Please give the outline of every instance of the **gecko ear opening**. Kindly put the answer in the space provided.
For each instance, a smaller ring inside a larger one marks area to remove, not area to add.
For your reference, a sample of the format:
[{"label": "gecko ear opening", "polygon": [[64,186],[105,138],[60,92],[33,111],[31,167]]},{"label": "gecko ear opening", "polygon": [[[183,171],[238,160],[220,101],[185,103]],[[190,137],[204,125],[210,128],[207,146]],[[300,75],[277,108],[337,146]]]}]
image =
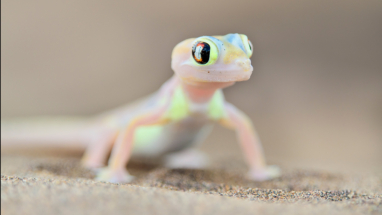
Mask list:
[{"label": "gecko ear opening", "polygon": [[202,66],[211,65],[215,63],[217,61],[219,53],[218,49],[215,43],[212,41],[206,38],[200,38],[195,41],[195,42],[192,48],[192,59],[193,57],[195,63]]}]

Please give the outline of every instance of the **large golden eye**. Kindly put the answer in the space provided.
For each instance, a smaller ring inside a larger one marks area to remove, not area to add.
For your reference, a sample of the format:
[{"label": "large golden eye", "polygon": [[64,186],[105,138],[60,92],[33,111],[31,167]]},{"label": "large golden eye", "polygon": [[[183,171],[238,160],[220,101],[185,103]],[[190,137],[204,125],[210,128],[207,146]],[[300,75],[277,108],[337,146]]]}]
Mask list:
[{"label": "large golden eye", "polygon": [[218,49],[215,44],[211,41],[207,39],[201,38],[202,39],[196,41],[192,48],[192,56],[196,63],[203,65],[210,65],[216,62],[216,61],[218,57]]},{"label": "large golden eye", "polygon": [[244,46],[248,57],[251,57],[253,52],[253,48],[252,44],[246,35],[240,35]]}]

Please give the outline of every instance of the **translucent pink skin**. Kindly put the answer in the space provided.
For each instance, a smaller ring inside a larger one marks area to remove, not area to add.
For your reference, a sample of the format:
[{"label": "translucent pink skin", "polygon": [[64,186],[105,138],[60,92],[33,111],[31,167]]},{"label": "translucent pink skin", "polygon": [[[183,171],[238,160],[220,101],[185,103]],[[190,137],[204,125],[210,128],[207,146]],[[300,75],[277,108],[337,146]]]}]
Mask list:
[{"label": "translucent pink skin", "polygon": [[[195,39],[186,40],[178,44],[174,49],[172,57],[172,67],[175,74],[169,81],[164,84],[155,96],[158,99],[162,99],[165,101],[159,105],[153,105],[136,115],[121,129],[117,132],[106,132],[105,137],[104,144],[93,144],[88,150],[83,160],[85,165],[89,167],[100,167],[107,155],[106,151],[113,144],[105,144],[115,142],[109,161],[108,166],[100,171],[97,177],[98,180],[118,183],[119,182],[130,182],[133,178],[127,171],[125,167],[131,156],[132,152],[134,133],[139,126],[160,124],[164,125],[171,122],[163,116],[169,107],[174,90],[179,86],[183,88],[188,100],[194,105],[202,106],[210,101],[215,92],[220,89],[233,85],[237,81],[241,81],[249,79],[253,69],[248,54],[245,50],[237,46],[237,44],[243,44],[240,37],[237,33],[225,36],[219,36],[213,37],[223,44],[219,48],[219,57],[214,64],[206,66],[200,66],[195,63],[191,55],[191,49]],[[276,167],[270,166],[266,166],[264,155],[260,141],[255,131],[251,121],[245,114],[229,103],[225,101],[224,109],[227,114],[226,118],[222,118],[216,121],[225,126],[236,130],[241,147],[250,170],[248,175],[250,179],[260,181],[274,178],[279,176],[281,171]]]}]

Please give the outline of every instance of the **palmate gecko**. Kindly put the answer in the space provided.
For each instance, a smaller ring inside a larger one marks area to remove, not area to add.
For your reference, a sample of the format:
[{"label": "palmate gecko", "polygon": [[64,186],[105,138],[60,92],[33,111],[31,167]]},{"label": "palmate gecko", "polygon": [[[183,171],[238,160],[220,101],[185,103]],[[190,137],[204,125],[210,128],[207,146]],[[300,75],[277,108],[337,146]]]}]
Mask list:
[{"label": "palmate gecko", "polygon": [[[224,36],[204,36],[196,38],[188,39],[176,45],[172,53],[172,61],[171,66],[175,73],[157,92],[139,102],[101,115],[91,121],[91,125],[84,130],[76,132],[88,146],[81,162],[87,168],[97,169],[97,180],[117,183],[132,181],[134,177],[130,175],[126,169],[126,165],[132,155],[141,156],[165,156],[165,166],[171,168],[202,168],[208,163],[204,155],[192,147],[205,138],[214,122],[229,128],[235,129],[249,169],[248,177],[253,180],[260,181],[274,178],[280,176],[280,170],[275,166],[267,166],[265,160],[261,144],[250,119],[233,105],[225,101],[222,89],[232,85],[236,82],[248,80],[252,74],[253,68],[251,64],[252,45],[245,34],[228,34]],[[108,165],[104,168],[110,149],[112,149]]]}]

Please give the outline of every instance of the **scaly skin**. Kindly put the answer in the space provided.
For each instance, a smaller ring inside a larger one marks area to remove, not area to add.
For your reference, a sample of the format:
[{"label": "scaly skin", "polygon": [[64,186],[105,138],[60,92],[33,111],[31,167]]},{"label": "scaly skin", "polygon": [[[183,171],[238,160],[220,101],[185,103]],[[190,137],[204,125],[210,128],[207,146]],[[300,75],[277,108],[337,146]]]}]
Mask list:
[{"label": "scaly skin", "polygon": [[[159,91],[146,100],[142,101],[133,108],[129,107],[103,115],[100,119],[99,126],[101,131],[84,155],[83,164],[89,168],[101,168],[107,156],[108,151],[112,146],[112,152],[107,167],[100,169],[96,180],[114,182],[129,182],[134,179],[125,168],[131,156],[135,154],[140,155],[153,156],[167,154],[171,152],[178,152],[167,157],[166,165],[170,167],[177,167],[192,168],[203,167],[207,162],[203,155],[189,148],[196,142],[201,141],[206,134],[207,129],[211,123],[216,122],[229,128],[236,130],[239,141],[250,170],[248,175],[250,179],[260,181],[274,178],[280,175],[279,168],[272,166],[266,166],[265,160],[261,144],[250,119],[233,105],[225,101],[221,89],[232,85],[237,81],[249,80],[253,70],[250,59],[252,52],[251,44],[245,35],[235,34],[230,34],[223,36],[216,36],[212,37],[206,36],[186,40],[178,44],[174,49],[172,55],[172,65],[175,75],[161,87]],[[198,42],[207,43],[210,47],[210,52],[208,62],[204,64],[196,62],[202,59],[199,51],[206,45],[202,44],[195,46],[195,55],[191,54],[193,47]]]}]

